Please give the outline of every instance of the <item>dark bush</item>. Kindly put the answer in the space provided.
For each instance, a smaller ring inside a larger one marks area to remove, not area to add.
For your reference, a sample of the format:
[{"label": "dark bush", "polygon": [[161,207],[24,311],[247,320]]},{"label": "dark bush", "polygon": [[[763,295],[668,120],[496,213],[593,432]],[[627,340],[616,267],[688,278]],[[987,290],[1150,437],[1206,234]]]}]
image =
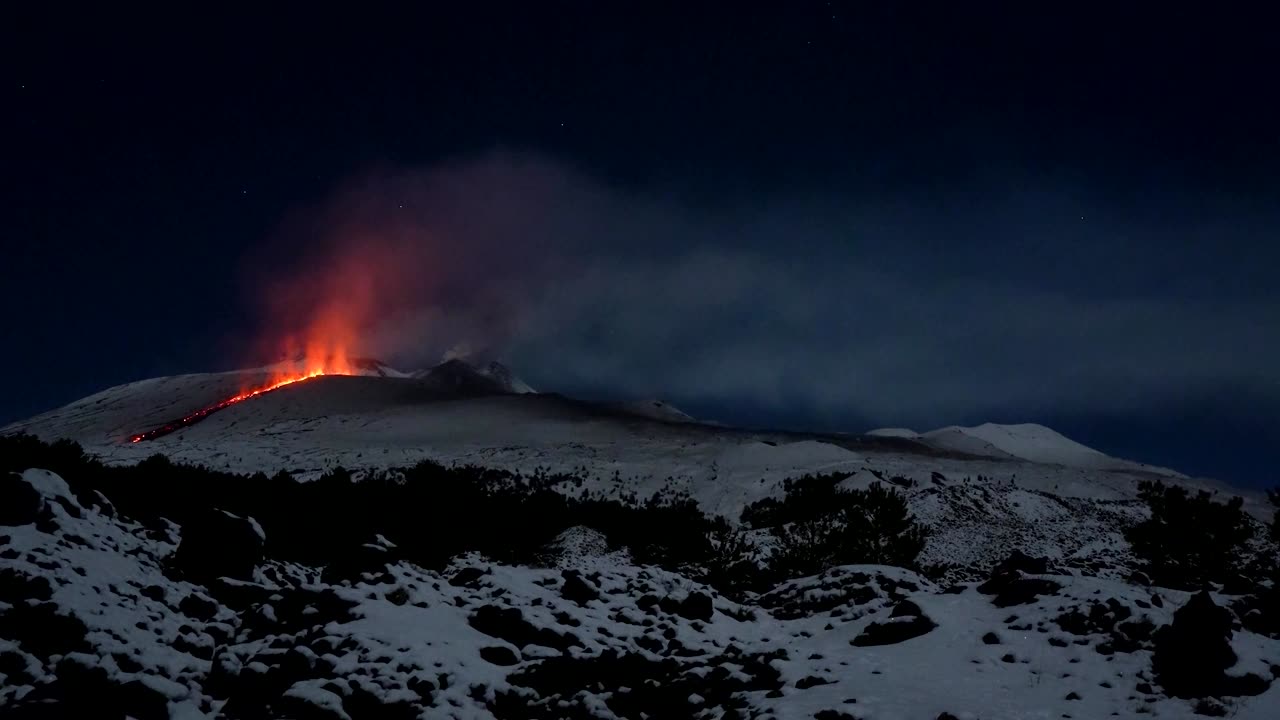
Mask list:
[{"label": "dark bush", "polygon": [[569,527],[586,526],[602,532],[614,547],[627,547],[637,561],[685,571],[718,583],[751,572],[734,553],[751,551],[740,541],[725,543],[727,522],[704,515],[690,497],[666,492],[644,500],[605,499],[587,494],[572,498],[554,489],[561,484],[580,486],[585,478],[576,475],[520,474],[472,466],[445,467],[429,461],[407,468],[356,475],[340,467],[311,482],[299,482],[287,473],[240,475],[175,463],[158,454],[134,466],[109,467],[86,455],[77,444],[65,441],[46,443],[27,435],[0,436],[0,472],[19,471],[38,466],[59,473],[83,502],[99,505],[98,491],[124,516],[159,527],[161,517],[185,527],[201,523],[213,507],[257,520],[265,531],[267,556],[319,566],[351,565],[355,556],[380,533],[396,546],[396,557],[427,567],[443,567],[454,555],[473,550],[505,562],[537,562],[539,549]]},{"label": "dark bush", "polygon": [[746,530],[732,525],[718,517],[709,533],[710,553],[702,564],[703,572],[702,579],[728,595],[735,596],[744,591],[763,591],[768,589],[768,574],[764,572],[761,566],[759,549]]},{"label": "dark bush", "polygon": [[759,501],[744,509],[743,522],[754,527],[769,527],[774,539],[774,549],[769,562],[770,571],[777,577],[788,578],[815,574],[838,564],[881,564],[916,569],[916,560],[925,543],[926,532],[913,518],[902,495],[877,483],[864,490],[848,490],[838,487],[846,475],[828,474],[805,476],[784,482],[784,498]]},{"label": "dark bush", "polygon": [[1146,571],[1155,583],[1169,587],[1196,589],[1211,581],[1222,581],[1238,573],[1242,559],[1242,546],[1253,534],[1242,508],[1243,499],[1235,496],[1226,503],[1215,502],[1206,490],[1193,496],[1180,486],[1167,486],[1158,481],[1140,483],[1140,496],[1147,504],[1152,517],[1128,530],[1126,534],[1135,554],[1146,563]]},{"label": "dark bush", "polygon": [[741,513],[741,522],[748,527],[757,529],[774,527],[820,516],[826,512],[844,491],[838,487],[839,483],[848,478],[848,474],[829,473],[825,474],[811,474],[783,480],[783,499],[767,498],[748,505]]}]

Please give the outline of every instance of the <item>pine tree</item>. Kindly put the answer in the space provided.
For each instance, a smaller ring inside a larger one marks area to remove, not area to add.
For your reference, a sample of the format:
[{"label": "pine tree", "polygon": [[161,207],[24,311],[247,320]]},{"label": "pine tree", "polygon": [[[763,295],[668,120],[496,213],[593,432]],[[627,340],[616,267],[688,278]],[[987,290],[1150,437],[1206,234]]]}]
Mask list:
[{"label": "pine tree", "polygon": [[1243,511],[1243,499],[1235,496],[1225,503],[1215,502],[1207,491],[1201,491],[1193,496],[1180,486],[1168,486],[1157,481],[1141,483],[1139,496],[1147,503],[1151,517],[1126,533],[1135,554],[1147,562],[1149,575],[1158,583],[1173,587],[1198,588],[1210,581],[1220,581],[1236,573],[1241,561],[1242,546],[1251,537],[1252,531]]},{"label": "pine tree", "polygon": [[782,501],[775,500],[743,513],[758,522],[766,518],[776,522],[769,530],[774,538],[774,550],[769,563],[775,574],[785,577],[796,577],[818,573],[836,565],[855,564],[879,564],[913,568],[925,542],[926,532],[915,520],[901,494],[878,483],[872,485],[866,490],[843,490],[832,476],[807,476],[785,484],[787,494]]}]

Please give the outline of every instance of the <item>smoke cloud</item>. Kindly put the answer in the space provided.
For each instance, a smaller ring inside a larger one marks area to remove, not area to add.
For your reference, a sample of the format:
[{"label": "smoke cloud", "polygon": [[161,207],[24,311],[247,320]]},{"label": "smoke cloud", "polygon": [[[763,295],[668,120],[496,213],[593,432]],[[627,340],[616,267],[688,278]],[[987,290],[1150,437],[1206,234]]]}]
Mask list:
[{"label": "smoke cloud", "polygon": [[460,355],[500,356],[538,388],[622,397],[659,397],[706,407],[743,405],[816,418],[869,418],[884,424],[931,424],[990,414],[1121,412],[1226,391],[1280,400],[1280,341],[1274,328],[1280,298],[1262,269],[1278,259],[1256,239],[1269,219],[1208,208],[1175,218],[1132,200],[1117,204],[1059,186],[845,196],[817,191],[781,196],[722,198],[696,205],[647,189],[613,188],[540,157],[498,154],[428,171],[371,174],[319,207],[299,213],[253,264],[267,345],[279,346],[282,338],[328,337],[394,364],[417,367]]}]

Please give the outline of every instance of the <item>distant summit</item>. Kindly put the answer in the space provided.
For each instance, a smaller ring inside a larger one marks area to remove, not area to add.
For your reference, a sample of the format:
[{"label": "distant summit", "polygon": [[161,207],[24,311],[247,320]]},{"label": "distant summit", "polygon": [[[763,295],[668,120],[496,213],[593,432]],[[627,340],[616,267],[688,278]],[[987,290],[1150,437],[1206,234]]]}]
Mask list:
[{"label": "distant summit", "polygon": [[465,396],[515,394],[527,394],[535,392],[529,385],[519,378],[506,366],[494,360],[484,365],[476,365],[462,359],[453,358],[433,367],[411,373],[410,376],[420,379],[435,390]]},{"label": "distant summit", "polygon": [[410,375],[394,368],[379,360],[372,358],[354,358],[351,362],[354,369],[358,371],[358,374],[371,376],[384,377],[409,377]]},{"label": "distant summit", "polygon": [[1050,428],[1034,423],[1010,424],[985,423],[977,426],[969,427],[953,425],[922,433],[903,428],[883,428],[870,431],[866,435],[912,439],[936,448],[985,457],[1022,460],[1074,468],[1143,470],[1165,474],[1176,475],[1172,471],[1131,461],[1115,458],[1073,440]]},{"label": "distant summit", "polygon": [[696,419],[672,405],[663,401],[655,399],[646,399],[619,403],[614,407],[625,413],[653,420],[672,423],[695,423]]}]

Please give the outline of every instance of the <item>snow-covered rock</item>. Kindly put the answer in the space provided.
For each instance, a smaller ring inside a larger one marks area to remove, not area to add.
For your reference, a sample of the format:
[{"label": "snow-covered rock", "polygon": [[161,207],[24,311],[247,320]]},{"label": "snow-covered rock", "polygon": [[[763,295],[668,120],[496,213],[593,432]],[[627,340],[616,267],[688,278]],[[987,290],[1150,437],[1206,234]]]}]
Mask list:
[{"label": "snow-covered rock", "polygon": [[[177,579],[166,565],[176,546],[164,534],[81,505],[79,515],[60,515],[55,526],[22,525],[5,528],[0,536],[0,714],[41,713],[45,716],[240,717],[270,716],[435,718],[610,717],[717,717],[731,710],[741,717],[879,719],[951,716],[1007,720],[1036,716],[1193,718],[1198,701],[1175,698],[1153,670],[1153,655],[1176,611],[1193,602],[1191,594],[1130,585],[1120,580],[1064,574],[1056,562],[1014,556],[980,587],[972,583],[943,588],[908,570],[879,566],[843,566],[736,601],[680,574],[614,557],[614,562],[583,570],[500,565],[471,554],[436,572],[398,560],[376,575],[326,584],[319,569],[264,559],[246,581]],[[1280,659],[1280,642],[1228,626],[1224,635],[1236,660],[1225,673],[1258,694],[1211,701],[1235,718],[1273,718],[1280,691],[1270,676]],[[71,499],[59,477],[31,473],[43,497]],[[561,545],[600,549],[588,533],[574,532]]]}]

